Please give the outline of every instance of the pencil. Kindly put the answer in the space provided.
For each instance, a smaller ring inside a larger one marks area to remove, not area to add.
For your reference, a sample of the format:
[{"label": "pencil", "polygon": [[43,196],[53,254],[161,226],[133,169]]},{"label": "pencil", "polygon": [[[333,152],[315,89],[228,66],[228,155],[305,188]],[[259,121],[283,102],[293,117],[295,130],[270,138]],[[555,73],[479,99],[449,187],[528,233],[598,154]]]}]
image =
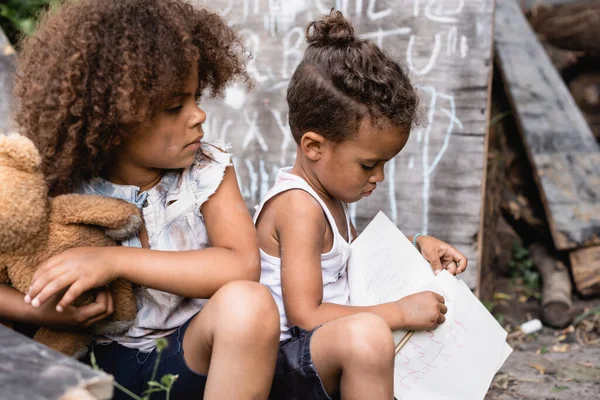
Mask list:
[{"label": "pencil", "polygon": [[408,332],[399,343],[396,347],[395,350],[395,355],[397,355],[403,346],[409,341],[412,336],[414,332],[412,331],[408,331]]}]

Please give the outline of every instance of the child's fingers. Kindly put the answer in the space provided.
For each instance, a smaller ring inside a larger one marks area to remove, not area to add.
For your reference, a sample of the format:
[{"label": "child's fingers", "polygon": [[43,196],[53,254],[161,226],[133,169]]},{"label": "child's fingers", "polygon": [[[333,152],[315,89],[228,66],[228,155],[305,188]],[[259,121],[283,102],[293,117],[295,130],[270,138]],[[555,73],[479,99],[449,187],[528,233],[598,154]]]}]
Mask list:
[{"label": "child's fingers", "polygon": [[[38,298],[40,293],[52,282],[58,278],[59,282],[65,278],[64,268],[56,267],[46,271],[46,273],[38,275],[39,276],[33,278],[31,285],[25,297],[25,302],[30,303],[35,306],[41,305],[50,296],[43,296],[42,298]],[[32,302],[37,298],[36,305]]]},{"label": "child's fingers", "polygon": [[112,297],[109,292],[104,290],[99,292],[94,303],[84,306],[87,308],[86,313],[87,318],[86,318],[84,326],[88,327],[112,314],[113,310],[113,304]]},{"label": "child's fingers", "polygon": [[88,284],[82,279],[79,279],[74,281],[69,287],[67,291],[57,305],[57,311],[65,308],[68,306],[78,297],[84,292],[93,288],[93,286]]},{"label": "child's fingers", "polygon": [[[76,279],[73,275],[63,274],[58,276],[54,279],[48,282],[38,293],[34,295],[30,294],[31,299],[31,303],[34,307],[38,307],[45,303],[48,299],[60,292],[64,290],[72,284]],[[65,308],[60,309],[57,304],[57,311],[61,311]]]},{"label": "child's fingers", "polygon": [[456,263],[457,262],[450,262],[446,267],[446,269],[450,274],[455,275],[458,273],[458,267]]},{"label": "child's fingers", "polygon": [[459,251],[453,247],[450,246],[448,253],[448,254],[456,264],[457,268],[457,273],[461,273],[462,272],[466,269],[468,260],[467,260],[466,256]]},{"label": "child's fingers", "polygon": [[69,306],[64,310],[69,309],[76,321],[83,324],[84,327],[88,327],[105,318],[112,313],[112,296],[106,291],[104,290],[97,293],[93,303],[87,304],[84,306],[79,307]]},{"label": "child's fingers", "polygon": [[448,310],[446,306],[444,304],[440,304],[440,311],[442,314],[446,314]]},{"label": "child's fingers", "polygon": [[107,286],[106,291],[109,303],[109,304],[108,308],[106,317],[107,316],[112,314],[114,310],[114,305],[112,295],[108,287]]},{"label": "child's fingers", "polygon": [[468,261],[468,259],[463,254],[459,252],[459,256],[456,262],[457,262],[458,268],[458,272],[456,273],[461,273],[465,271],[467,267]]},{"label": "child's fingers", "polygon": [[112,295],[109,288],[105,286],[98,295],[96,299],[96,302],[106,302],[106,308],[104,314],[98,319],[102,319],[107,317],[112,314],[114,310],[113,307],[113,300]]},{"label": "child's fingers", "polygon": [[442,264],[439,257],[438,257],[437,253],[433,254],[428,253],[424,254],[424,255],[427,261],[429,262],[431,267],[435,274],[436,271],[441,271],[443,268]]},{"label": "child's fingers", "polygon": [[33,282],[41,276],[45,275],[49,271],[50,271],[56,267],[61,264],[62,256],[62,252],[61,254],[54,256],[47,260],[43,263],[39,265],[35,272],[33,276],[32,281]]},{"label": "child's fingers", "polygon": [[83,327],[88,327],[95,323],[98,320],[104,318],[105,305],[100,303],[92,303],[87,305],[79,307],[69,306],[65,309],[71,309],[73,313],[74,319],[85,326]]}]

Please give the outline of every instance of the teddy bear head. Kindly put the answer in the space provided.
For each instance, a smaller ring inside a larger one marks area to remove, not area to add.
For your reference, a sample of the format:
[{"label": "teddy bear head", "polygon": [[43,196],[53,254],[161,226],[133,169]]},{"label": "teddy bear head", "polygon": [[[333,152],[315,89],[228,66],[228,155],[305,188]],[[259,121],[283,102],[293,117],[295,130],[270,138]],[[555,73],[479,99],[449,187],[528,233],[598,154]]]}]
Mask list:
[{"label": "teddy bear head", "polygon": [[17,252],[39,236],[47,226],[49,209],[48,190],[40,167],[41,163],[41,157],[33,142],[23,136],[15,134],[4,135],[0,132],[0,252]]}]

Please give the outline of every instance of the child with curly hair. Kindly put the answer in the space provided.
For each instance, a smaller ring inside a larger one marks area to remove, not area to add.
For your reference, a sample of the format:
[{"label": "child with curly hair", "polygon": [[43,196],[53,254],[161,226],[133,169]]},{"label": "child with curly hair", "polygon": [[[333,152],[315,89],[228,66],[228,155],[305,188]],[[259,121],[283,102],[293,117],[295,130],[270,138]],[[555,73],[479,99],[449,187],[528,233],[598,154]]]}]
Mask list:
[{"label": "child with curly hair", "polygon": [[[411,295],[394,302],[371,307],[350,307],[346,275],[351,241],[358,236],[349,218],[346,204],[370,195],[384,178],[384,165],[405,147],[417,114],[418,96],[402,68],[372,42],[355,37],[352,25],[340,12],[333,11],[329,15],[308,25],[307,32],[308,47],[290,82],[287,94],[290,127],[297,144],[296,160],[293,167],[280,169],[277,182],[262,201],[254,217],[258,233],[262,265],[261,282],[268,286],[278,305],[280,313],[280,347],[271,397],[275,399],[325,399],[340,395],[345,399],[393,399],[394,342],[390,331],[400,329],[419,330],[434,329],[445,320],[446,307],[442,296],[429,291]],[[435,271],[445,268],[453,274],[464,272],[468,260],[457,250],[434,237],[419,235],[414,242]]]},{"label": "child with curly hair", "polygon": [[[66,251],[41,265],[24,300],[30,309],[44,309],[46,320],[38,312],[36,322],[58,322],[62,313],[71,325],[84,325],[109,313],[113,304],[104,290],[85,314],[75,314],[69,305],[81,292],[104,287],[117,276],[133,282],[138,311],[134,326],[123,334],[97,338],[93,349],[99,366],[132,392],[140,394],[150,378],[157,355],[154,342],[159,338],[167,338],[169,345],[162,353],[157,375],[178,374],[170,398],[245,399],[267,399],[272,380],[278,341],[278,311],[268,290],[257,282],[261,272],[256,230],[238,188],[230,154],[222,147],[203,141],[205,114],[197,102],[204,93],[218,96],[233,79],[251,84],[245,71],[246,53],[240,37],[216,13],[196,8],[182,0],[76,0],[66,2],[43,17],[36,35],[24,42],[20,56],[16,92],[20,101],[16,119],[23,133],[37,143],[51,195],[69,192],[96,194],[130,201],[140,207],[145,223],[138,235],[113,248],[77,248]],[[23,296],[2,288],[7,307],[23,308]]]}]

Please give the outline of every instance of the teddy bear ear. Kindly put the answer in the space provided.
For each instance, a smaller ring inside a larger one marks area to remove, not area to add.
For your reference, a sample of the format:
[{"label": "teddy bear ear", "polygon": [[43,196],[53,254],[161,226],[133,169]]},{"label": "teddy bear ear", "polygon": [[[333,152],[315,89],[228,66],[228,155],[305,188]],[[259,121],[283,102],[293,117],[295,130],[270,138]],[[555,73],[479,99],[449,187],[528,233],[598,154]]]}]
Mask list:
[{"label": "teddy bear ear", "polygon": [[29,139],[21,135],[12,132],[11,134],[5,135],[0,134],[0,166],[11,167],[26,172],[34,173],[40,171],[41,158],[39,153],[33,142]]}]

